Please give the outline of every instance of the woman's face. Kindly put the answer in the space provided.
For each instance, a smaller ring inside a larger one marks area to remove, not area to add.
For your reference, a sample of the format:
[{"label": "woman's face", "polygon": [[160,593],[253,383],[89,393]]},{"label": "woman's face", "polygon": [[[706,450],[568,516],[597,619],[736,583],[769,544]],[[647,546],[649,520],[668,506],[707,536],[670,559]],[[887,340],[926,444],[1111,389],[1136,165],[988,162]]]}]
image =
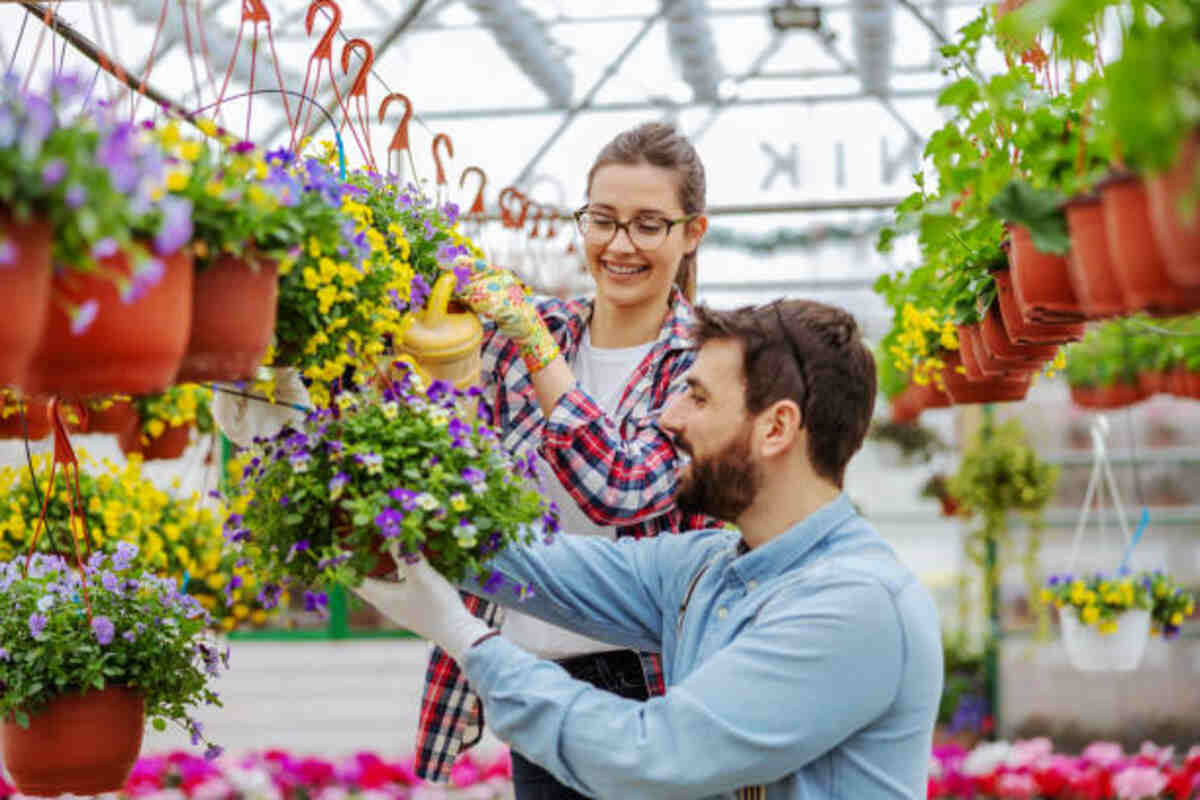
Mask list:
[{"label": "woman's face", "polygon": [[[673,225],[660,245],[651,249],[641,249],[632,242],[626,231],[620,229],[607,244],[584,235],[584,248],[589,270],[597,283],[597,299],[628,310],[640,307],[657,310],[664,306],[684,255],[694,250],[702,237],[707,222],[701,217],[689,223]],[[637,165],[609,164],[601,167],[594,173],[589,195],[588,211],[591,215],[621,222],[644,223],[645,230],[685,216],[679,197],[677,172],[669,169],[642,163]]]}]

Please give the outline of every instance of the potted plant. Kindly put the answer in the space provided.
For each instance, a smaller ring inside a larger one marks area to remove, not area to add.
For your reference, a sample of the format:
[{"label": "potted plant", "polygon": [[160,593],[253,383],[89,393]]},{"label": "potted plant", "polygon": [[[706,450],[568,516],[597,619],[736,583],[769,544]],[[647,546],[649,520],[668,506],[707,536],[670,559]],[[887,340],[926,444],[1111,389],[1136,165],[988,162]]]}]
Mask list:
[{"label": "potted plant", "polygon": [[163,393],[135,397],[132,401],[138,422],[120,433],[118,438],[119,444],[126,454],[137,452],[146,460],[178,458],[186,450],[192,429],[203,435],[215,431],[210,409],[211,389],[194,384],[181,384],[169,388]]},{"label": "potted plant", "polygon": [[1160,571],[1155,573],[1108,575],[1101,573],[1078,576],[1068,574],[1051,576],[1041,594],[1042,601],[1058,607],[1065,648],[1072,665],[1083,671],[1128,671],[1138,667],[1152,629],[1167,639],[1177,636],[1182,620],[1194,611],[1194,599]]},{"label": "potted plant", "polygon": [[958,513],[959,504],[956,498],[950,493],[947,476],[942,473],[935,473],[922,486],[919,493],[921,497],[926,498],[937,499],[941,506],[941,512],[943,516],[952,517]]},{"label": "potted plant", "polygon": [[[179,592],[176,583],[132,567],[138,549],[128,543],[112,555],[97,554],[75,572],[63,557],[35,553],[27,568],[24,557],[0,565],[0,578],[7,603],[0,613],[4,658],[0,659],[0,715],[4,720],[4,762],[17,787],[26,795],[93,794],[120,789],[139,752],[145,717],[159,730],[170,720],[190,731],[195,741],[204,739],[200,728],[189,715],[196,704],[221,705],[208,683],[227,661],[204,635],[209,616],[195,599]],[[221,750],[210,743],[208,752],[215,757]]]},{"label": "potted plant", "polygon": [[[308,586],[357,585],[364,576],[384,574],[395,568],[388,552],[394,548],[405,557],[425,556],[442,573],[456,579],[472,573],[486,578],[486,557],[508,542],[531,539],[537,529],[554,531],[555,519],[525,479],[532,475],[529,463],[514,464],[500,448],[494,430],[460,413],[457,404],[474,404],[478,389],[465,394],[438,380],[425,387],[401,360],[395,366],[402,376],[382,390],[370,382],[361,393],[342,391],[331,407],[314,409],[301,423],[253,446],[239,458],[245,464],[239,488],[242,511],[228,517],[226,531],[269,595],[278,597],[285,580]],[[328,599],[318,590],[305,596],[312,609],[320,609]]]},{"label": "potted plant", "polygon": [[[1025,552],[1021,560],[1035,613],[1043,611],[1037,605],[1039,582],[1035,575],[1043,527],[1042,511],[1055,492],[1059,470],[1040,458],[1017,420],[1010,420],[998,425],[987,422],[971,436],[958,469],[948,482],[948,490],[960,503],[960,515],[970,518],[979,515],[982,524],[965,542],[966,557],[983,573],[984,615],[990,615],[1001,569],[1010,513],[1017,512],[1026,515],[1029,529]],[[987,560],[986,553],[990,541],[1001,557],[992,561]]]},{"label": "potted plant", "polygon": [[1139,379],[1140,369],[1134,355],[1133,338],[1125,324],[1111,323],[1089,332],[1082,342],[1071,345],[1067,350],[1066,376],[1074,403],[1084,408],[1103,409],[1125,407],[1145,398]]},{"label": "potted plant", "polygon": [[901,463],[908,464],[929,462],[937,452],[941,452],[947,450],[947,445],[934,430],[914,423],[900,422],[893,420],[888,421],[874,420],[867,436],[873,441],[895,445],[898,451]]},{"label": "potted plant", "polygon": [[[304,214],[312,207],[305,204],[301,182],[281,165],[278,154],[270,165],[252,143],[233,139],[204,117],[192,120],[209,138],[202,140],[182,137],[178,122],[171,120],[156,131],[156,138],[168,156],[167,187],[172,197],[191,208],[191,231],[186,243],[193,256],[195,269],[190,332],[178,382],[250,379],[271,344],[277,304],[277,262],[298,251],[309,227],[319,239],[322,226]],[[323,208],[324,216],[332,223],[331,209]]]}]

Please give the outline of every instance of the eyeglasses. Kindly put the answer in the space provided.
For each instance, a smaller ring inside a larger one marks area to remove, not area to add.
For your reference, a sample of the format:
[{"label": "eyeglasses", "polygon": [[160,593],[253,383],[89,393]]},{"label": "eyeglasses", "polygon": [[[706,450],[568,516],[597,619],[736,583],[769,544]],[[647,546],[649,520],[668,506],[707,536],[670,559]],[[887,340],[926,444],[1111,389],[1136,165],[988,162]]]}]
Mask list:
[{"label": "eyeglasses", "polygon": [[596,245],[606,246],[614,240],[618,231],[623,230],[635,248],[645,251],[655,250],[664,244],[673,226],[689,222],[700,215],[695,213],[675,219],[669,219],[657,216],[644,216],[621,222],[610,215],[590,210],[586,206],[576,211],[574,215],[579,232],[587,242]]}]

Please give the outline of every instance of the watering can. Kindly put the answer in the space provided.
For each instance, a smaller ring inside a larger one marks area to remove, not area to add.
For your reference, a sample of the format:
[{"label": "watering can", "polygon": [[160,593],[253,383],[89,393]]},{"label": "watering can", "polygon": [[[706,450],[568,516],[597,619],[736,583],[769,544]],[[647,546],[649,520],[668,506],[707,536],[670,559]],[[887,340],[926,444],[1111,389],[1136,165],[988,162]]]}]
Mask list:
[{"label": "watering can", "polygon": [[397,347],[397,352],[409,355],[416,361],[423,378],[445,380],[461,390],[480,383],[482,364],[480,348],[483,334],[482,324],[472,311],[450,311],[450,301],[456,280],[454,273],[446,272],[435,281],[424,309],[418,311]]}]

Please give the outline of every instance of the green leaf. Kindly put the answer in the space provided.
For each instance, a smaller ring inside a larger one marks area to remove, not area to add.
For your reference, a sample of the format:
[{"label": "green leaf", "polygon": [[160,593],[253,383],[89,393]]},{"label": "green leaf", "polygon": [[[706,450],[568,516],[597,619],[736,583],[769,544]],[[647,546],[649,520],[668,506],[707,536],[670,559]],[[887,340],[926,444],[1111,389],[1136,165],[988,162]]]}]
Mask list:
[{"label": "green leaf", "polygon": [[946,87],[937,97],[937,106],[942,107],[953,107],[965,111],[967,107],[979,100],[981,96],[979,86],[973,78],[967,77],[958,80]]},{"label": "green leaf", "polygon": [[152,725],[155,730],[160,732],[165,730],[167,726],[165,720],[159,717],[157,717],[152,720]]},{"label": "green leaf", "polygon": [[15,722],[23,729],[28,729],[30,725],[30,719],[28,715],[25,711],[19,709],[14,712]]}]

